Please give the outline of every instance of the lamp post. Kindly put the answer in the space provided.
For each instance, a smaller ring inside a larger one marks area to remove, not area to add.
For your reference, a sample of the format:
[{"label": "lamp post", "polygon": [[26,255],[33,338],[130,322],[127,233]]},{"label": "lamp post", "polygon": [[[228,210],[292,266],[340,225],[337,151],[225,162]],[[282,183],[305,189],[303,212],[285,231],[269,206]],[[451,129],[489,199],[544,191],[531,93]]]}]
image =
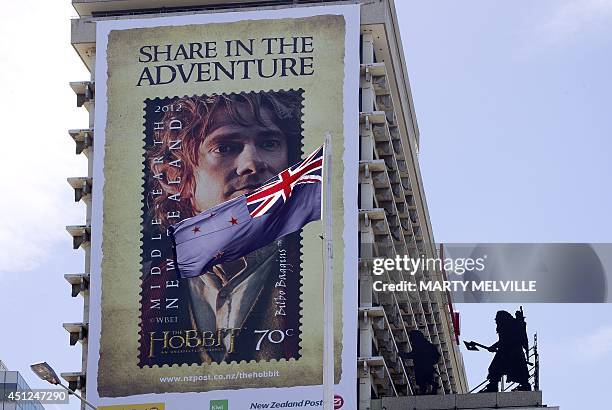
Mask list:
[{"label": "lamp post", "polygon": [[42,363],[37,363],[30,366],[32,370],[39,378],[52,384],[61,386],[71,394],[75,396],[94,410],[97,410],[97,408],[75,392],[68,387],[62,384],[59,378],[55,372],[49,364],[45,362],[40,362]]}]

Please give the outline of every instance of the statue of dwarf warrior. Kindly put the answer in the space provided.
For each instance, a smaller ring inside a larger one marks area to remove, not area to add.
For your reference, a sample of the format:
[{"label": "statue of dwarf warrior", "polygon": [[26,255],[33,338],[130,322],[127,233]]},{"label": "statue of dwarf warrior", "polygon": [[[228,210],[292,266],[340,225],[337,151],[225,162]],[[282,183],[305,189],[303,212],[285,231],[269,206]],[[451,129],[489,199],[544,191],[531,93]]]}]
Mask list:
[{"label": "statue of dwarf warrior", "polygon": [[488,347],[487,350],[496,353],[488,369],[488,374],[487,378],[489,382],[483,391],[486,392],[497,392],[499,383],[503,375],[506,375],[506,380],[511,383],[515,382],[519,384],[515,390],[530,391],[531,387],[528,373],[526,356],[529,350],[526,332],[526,326],[522,310],[516,311],[516,317],[513,317],[508,311],[501,310],[497,312],[495,319],[499,340],[494,344]]},{"label": "statue of dwarf warrior", "polygon": [[435,371],[434,367],[438,362],[441,356],[437,348],[432,343],[427,340],[421,331],[417,330],[411,330],[409,334],[409,339],[412,349],[409,353],[403,352],[399,352],[400,357],[404,360],[412,360],[414,364],[414,369],[416,384],[418,387],[418,394],[422,395],[431,394],[436,394],[439,386],[435,381]]}]

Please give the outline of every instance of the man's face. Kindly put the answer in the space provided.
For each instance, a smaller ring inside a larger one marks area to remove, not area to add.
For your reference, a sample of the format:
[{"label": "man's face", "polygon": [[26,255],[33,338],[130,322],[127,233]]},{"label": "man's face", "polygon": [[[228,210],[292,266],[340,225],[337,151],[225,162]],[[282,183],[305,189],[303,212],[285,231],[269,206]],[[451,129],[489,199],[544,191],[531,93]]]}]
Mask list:
[{"label": "man's face", "polygon": [[242,118],[248,119],[249,126],[240,125],[228,119],[224,121],[208,135],[204,139],[199,148],[199,160],[195,173],[196,186],[194,196],[197,213],[203,211],[225,201],[253,191],[264,182],[284,169],[288,167],[287,142],[287,137],[276,124],[272,123],[270,110],[262,109],[261,114],[266,125],[262,125],[256,121],[254,115],[242,104],[237,109]]}]

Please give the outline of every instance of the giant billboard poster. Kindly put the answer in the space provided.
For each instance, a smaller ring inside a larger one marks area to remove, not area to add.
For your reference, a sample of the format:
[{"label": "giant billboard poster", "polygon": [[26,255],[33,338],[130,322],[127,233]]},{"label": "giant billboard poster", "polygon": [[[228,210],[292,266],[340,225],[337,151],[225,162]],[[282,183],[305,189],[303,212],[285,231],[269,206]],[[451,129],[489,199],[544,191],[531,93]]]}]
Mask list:
[{"label": "giant billboard poster", "polygon": [[209,210],[243,195],[248,195],[283,170],[299,163],[320,146],[326,133],[332,136],[333,270],[334,280],[335,390],[346,408],[356,408],[357,221],[359,6],[350,5],[97,21],[95,118],[90,317],[87,398],[99,406],[154,404],[169,409],[317,408],[322,406],[323,340],[323,221],[317,220],[235,259],[227,255],[228,249],[217,247],[215,239],[203,238],[200,226],[190,226],[195,252],[213,249],[212,262],[187,279],[180,276],[170,232],[184,219],[216,217],[215,225],[239,226],[242,216]]}]

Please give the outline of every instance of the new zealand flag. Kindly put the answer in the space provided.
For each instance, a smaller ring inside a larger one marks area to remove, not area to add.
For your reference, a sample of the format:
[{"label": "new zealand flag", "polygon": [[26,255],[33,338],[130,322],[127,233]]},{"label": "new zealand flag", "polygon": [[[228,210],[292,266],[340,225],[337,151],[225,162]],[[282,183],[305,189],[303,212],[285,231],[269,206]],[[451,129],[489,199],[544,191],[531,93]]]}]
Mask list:
[{"label": "new zealand flag", "polygon": [[269,180],[261,187],[247,195],[243,195],[220,204],[170,227],[169,230],[174,249],[175,262],[181,277],[186,278],[201,275],[217,264],[238,259],[257,249],[261,248],[283,236],[296,231],[312,221],[321,219],[321,194],[323,163],[323,145],[304,160],[285,170]]}]

